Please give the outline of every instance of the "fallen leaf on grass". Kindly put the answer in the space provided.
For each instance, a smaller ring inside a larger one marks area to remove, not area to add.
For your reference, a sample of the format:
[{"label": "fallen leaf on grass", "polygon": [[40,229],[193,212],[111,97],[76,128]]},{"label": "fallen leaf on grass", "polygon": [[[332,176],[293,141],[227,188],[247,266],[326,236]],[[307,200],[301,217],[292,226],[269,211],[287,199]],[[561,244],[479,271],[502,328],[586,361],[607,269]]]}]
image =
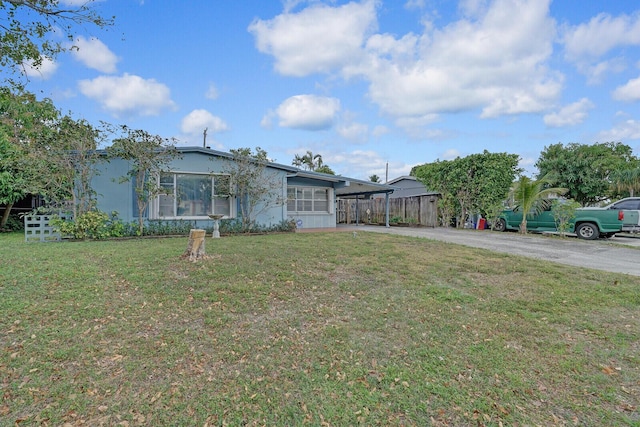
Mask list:
[{"label": "fallen leaf on grass", "polygon": [[504,415],[508,415],[509,413],[509,411],[504,407],[500,405],[496,404],[494,404],[495,408],[501,413]]},{"label": "fallen leaf on grass", "polygon": [[602,368],[602,372],[608,375],[615,375],[616,373],[616,368],[608,366],[604,366],[600,368]]}]

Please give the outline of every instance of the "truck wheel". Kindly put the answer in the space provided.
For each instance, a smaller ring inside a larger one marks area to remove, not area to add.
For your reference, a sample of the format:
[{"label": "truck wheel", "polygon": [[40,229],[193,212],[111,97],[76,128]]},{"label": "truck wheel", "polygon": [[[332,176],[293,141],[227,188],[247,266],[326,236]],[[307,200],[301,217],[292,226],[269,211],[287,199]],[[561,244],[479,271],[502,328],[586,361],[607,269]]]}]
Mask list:
[{"label": "truck wheel", "polygon": [[599,236],[599,229],[595,224],[587,222],[588,223],[581,223],[576,229],[576,233],[579,238],[589,240],[596,240]]},{"label": "truck wheel", "polygon": [[503,218],[499,218],[495,223],[493,229],[495,231],[502,232],[506,230],[506,222]]}]

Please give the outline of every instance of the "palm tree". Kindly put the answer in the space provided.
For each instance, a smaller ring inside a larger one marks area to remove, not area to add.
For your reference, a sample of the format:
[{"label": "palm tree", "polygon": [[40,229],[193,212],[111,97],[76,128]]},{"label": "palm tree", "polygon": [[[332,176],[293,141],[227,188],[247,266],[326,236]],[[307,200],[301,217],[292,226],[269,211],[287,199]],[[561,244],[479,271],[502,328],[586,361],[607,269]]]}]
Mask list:
[{"label": "palm tree", "polygon": [[630,197],[634,197],[634,191],[640,189],[640,168],[636,168],[632,169],[628,169],[620,170],[614,172],[611,177],[612,184],[612,188],[616,191],[621,192],[627,191],[630,193]]},{"label": "palm tree", "polygon": [[523,214],[522,221],[520,225],[520,231],[523,235],[527,233],[527,216],[538,213],[545,209],[552,202],[547,196],[557,194],[565,194],[568,190],[567,188],[547,187],[552,184],[551,177],[547,175],[537,180],[533,180],[527,176],[521,175],[518,181],[515,182],[510,193],[514,201],[519,207]]},{"label": "palm tree", "polygon": [[319,153],[314,155],[309,149],[305,154],[301,156],[296,154],[291,164],[297,167],[303,167],[308,170],[314,171],[323,166],[323,162],[322,157]]},{"label": "palm tree", "polygon": [[380,177],[375,174],[372,175],[368,177],[371,182],[380,183]]}]

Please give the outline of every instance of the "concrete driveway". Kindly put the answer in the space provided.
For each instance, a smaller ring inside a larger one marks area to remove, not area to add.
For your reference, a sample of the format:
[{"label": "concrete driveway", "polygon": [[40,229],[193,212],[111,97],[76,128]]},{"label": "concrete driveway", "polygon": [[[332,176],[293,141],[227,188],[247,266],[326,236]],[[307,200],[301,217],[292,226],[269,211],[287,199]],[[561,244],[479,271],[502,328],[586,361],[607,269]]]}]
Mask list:
[{"label": "concrete driveway", "polygon": [[550,261],[577,267],[581,267],[640,276],[640,237],[617,237],[592,241],[581,240],[574,237],[561,238],[536,234],[524,236],[511,232],[500,233],[487,230],[465,230],[442,228],[418,228],[408,227],[360,226],[349,225],[349,229],[356,231],[362,231],[384,233],[415,237],[425,238],[452,243]]}]

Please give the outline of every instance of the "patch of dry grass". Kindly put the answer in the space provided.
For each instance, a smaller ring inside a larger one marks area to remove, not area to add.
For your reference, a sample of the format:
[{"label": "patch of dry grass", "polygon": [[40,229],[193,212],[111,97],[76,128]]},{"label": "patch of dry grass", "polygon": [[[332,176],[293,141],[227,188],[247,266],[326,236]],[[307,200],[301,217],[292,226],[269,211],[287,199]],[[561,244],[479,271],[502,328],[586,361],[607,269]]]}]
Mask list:
[{"label": "patch of dry grass", "polygon": [[208,258],[195,264],[180,259],[187,238],[52,244],[24,244],[18,236],[0,236],[1,257],[0,318],[0,424],[43,425],[346,425],[637,425],[640,400],[640,302],[638,278],[579,269],[425,240],[361,232],[356,239],[347,233],[289,234],[207,239]]}]

